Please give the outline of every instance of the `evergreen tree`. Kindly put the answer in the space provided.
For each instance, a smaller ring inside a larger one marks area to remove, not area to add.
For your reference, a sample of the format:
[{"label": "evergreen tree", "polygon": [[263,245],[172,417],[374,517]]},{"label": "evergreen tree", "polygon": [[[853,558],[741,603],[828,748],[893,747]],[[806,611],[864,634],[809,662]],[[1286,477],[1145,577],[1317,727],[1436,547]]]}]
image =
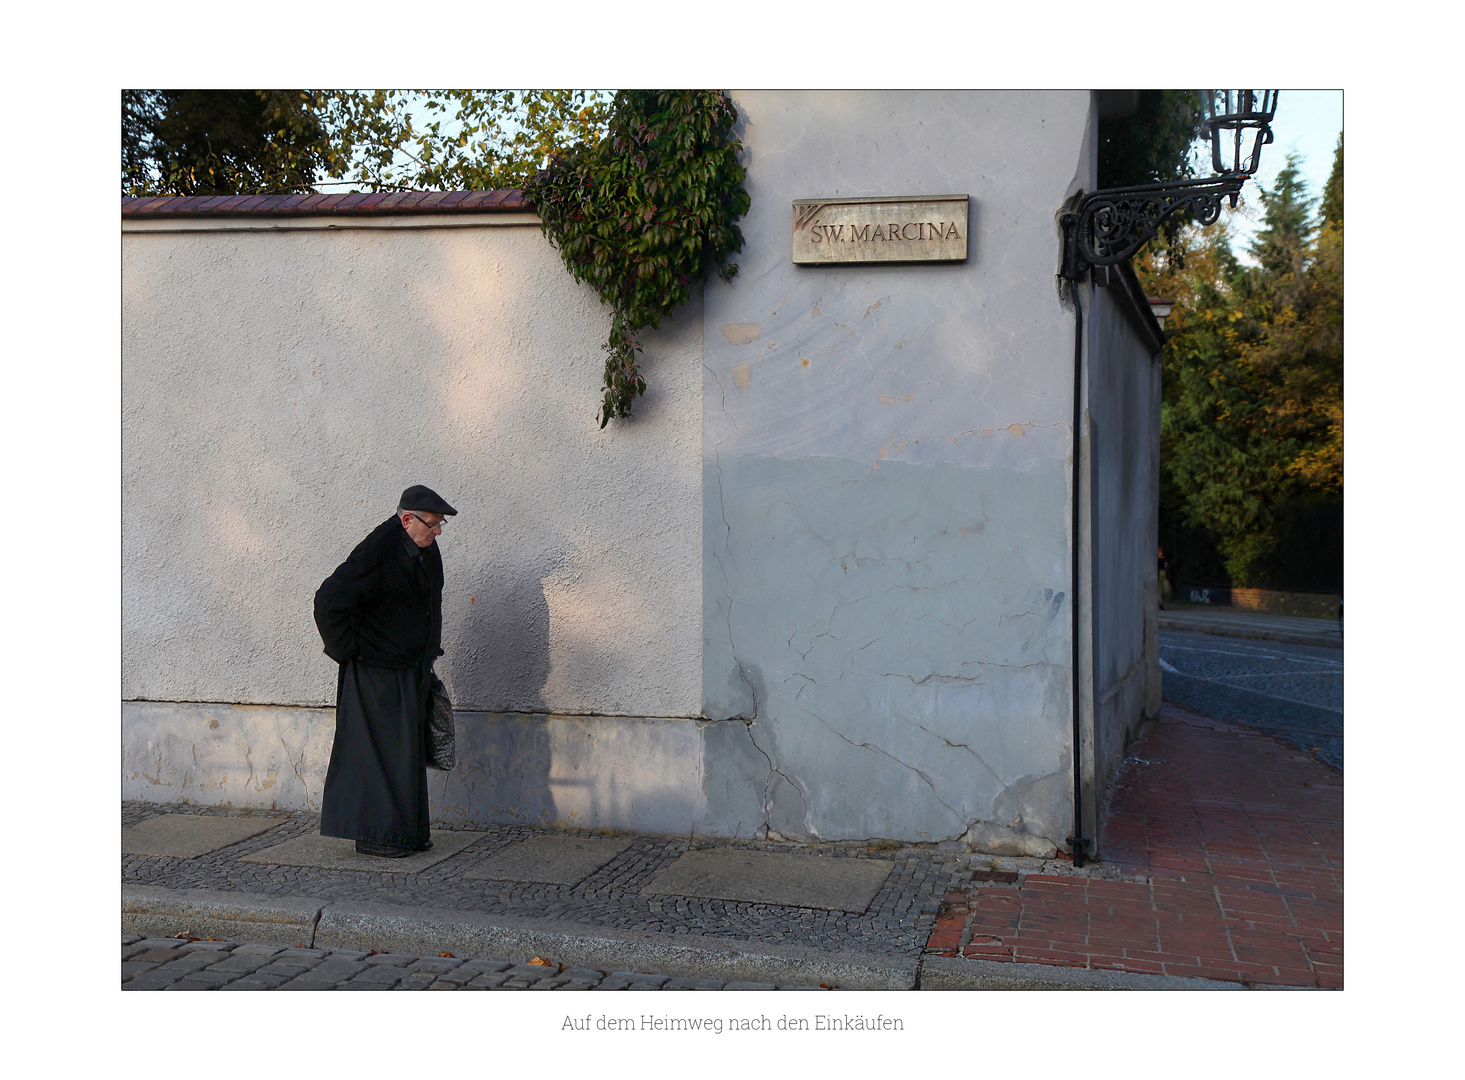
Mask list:
[{"label": "evergreen tree", "polygon": [[1343,153],[1341,134],[1331,174],[1324,193],[1322,218],[1295,287],[1275,294],[1268,337],[1247,359],[1276,383],[1270,407],[1278,428],[1300,440],[1300,451],[1287,467],[1288,474],[1300,482],[1308,498],[1335,499],[1342,495],[1343,355],[1343,235],[1342,212]]},{"label": "evergreen tree", "polygon": [[1205,229],[1187,228],[1171,250],[1143,254],[1139,266],[1149,293],[1175,299],[1164,356],[1162,419],[1162,516],[1213,535],[1232,584],[1285,587],[1283,560],[1293,524],[1301,513],[1342,503],[1342,156],[1341,139],[1324,199],[1321,227],[1311,211],[1315,205],[1293,157],[1262,197],[1265,223],[1248,249],[1259,265],[1246,268],[1234,257],[1224,221]]},{"label": "evergreen tree", "polygon": [[1308,193],[1308,186],[1300,171],[1301,161],[1298,155],[1290,153],[1271,190],[1261,189],[1260,198],[1264,212],[1264,224],[1247,250],[1259,265],[1260,273],[1254,277],[1257,285],[1277,291],[1288,292],[1298,287],[1316,228],[1311,215],[1317,201]]}]

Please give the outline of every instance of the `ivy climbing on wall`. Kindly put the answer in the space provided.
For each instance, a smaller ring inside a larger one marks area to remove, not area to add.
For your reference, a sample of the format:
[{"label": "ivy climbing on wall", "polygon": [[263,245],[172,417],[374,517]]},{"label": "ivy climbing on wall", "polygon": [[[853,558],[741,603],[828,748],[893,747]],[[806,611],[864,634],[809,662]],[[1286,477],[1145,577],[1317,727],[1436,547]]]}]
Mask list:
[{"label": "ivy climbing on wall", "polygon": [[738,272],[729,257],[742,249],[743,237],[736,221],[747,212],[751,201],[743,186],[745,171],[739,161],[742,144],[731,135],[738,109],[722,91],[618,91],[613,101],[607,134],[597,142],[576,144],[552,158],[548,167],[525,185],[525,194],[541,217],[543,231],[559,251],[573,277],[592,286],[612,312],[599,422],[629,416],[634,398],[644,393],[646,383],[636,360],[643,347],[634,337],[669,316],[713,270],[726,282]]}]

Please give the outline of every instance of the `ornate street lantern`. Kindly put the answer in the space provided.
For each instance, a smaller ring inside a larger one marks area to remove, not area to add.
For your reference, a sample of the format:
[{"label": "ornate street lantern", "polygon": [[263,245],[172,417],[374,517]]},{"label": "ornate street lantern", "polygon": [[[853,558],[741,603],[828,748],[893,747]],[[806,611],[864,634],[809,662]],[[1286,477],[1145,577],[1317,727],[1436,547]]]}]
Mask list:
[{"label": "ornate street lantern", "polygon": [[[1274,141],[1270,126],[1276,110],[1278,92],[1274,90],[1198,91],[1205,126],[1211,143],[1213,172],[1223,176],[1252,175],[1257,171],[1263,146]],[[1249,132],[1255,134],[1249,152],[1246,144]]]},{"label": "ornate street lantern", "polygon": [[1155,236],[1161,223],[1176,211],[1189,210],[1203,226],[1218,220],[1223,197],[1235,208],[1242,185],[1258,167],[1262,147],[1273,140],[1270,125],[1277,107],[1277,90],[1208,91],[1199,91],[1204,127],[1211,144],[1213,167],[1217,175],[1211,178],[1098,190],[1087,195],[1075,211],[1059,219],[1064,232],[1063,277],[1078,281],[1091,267],[1115,265],[1132,257],[1144,243]]}]

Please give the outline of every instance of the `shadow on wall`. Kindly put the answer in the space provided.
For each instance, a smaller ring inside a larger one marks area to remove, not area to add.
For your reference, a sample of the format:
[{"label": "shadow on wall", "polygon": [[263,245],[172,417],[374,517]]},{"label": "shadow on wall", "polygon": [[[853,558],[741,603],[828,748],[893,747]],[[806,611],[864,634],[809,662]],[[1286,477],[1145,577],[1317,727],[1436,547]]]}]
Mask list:
[{"label": "shadow on wall", "polygon": [[510,573],[491,573],[483,566],[472,568],[475,575],[467,591],[471,599],[458,634],[457,643],[437,664],[457,709],[502,712],[535,712],[545,708],[542,691],[551,667],[549,646],[550,610],[541,581],[559,565],[560,559],[547,554],[516,561]]},{"label": "shadow on wall", "polygon": [[535,825],[551,824],[559,818],[551,779],[554,751],[545,718],[495,713],[460,713],[456,715],[458,760],[451,772],[428,772],[431,818],[436,822],[474,824],[505,821]]}]

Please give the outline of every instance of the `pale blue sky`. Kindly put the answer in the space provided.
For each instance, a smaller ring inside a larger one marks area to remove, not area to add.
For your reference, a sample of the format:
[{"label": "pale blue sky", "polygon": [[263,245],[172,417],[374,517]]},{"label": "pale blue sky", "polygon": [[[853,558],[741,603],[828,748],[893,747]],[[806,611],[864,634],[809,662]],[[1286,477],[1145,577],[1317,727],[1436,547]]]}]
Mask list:
[{"label": "pale blue sky", "polygon": [[1244,188],[1242,203],[1235,212],[1225,211],[1236,235],[1233,248],[1245,259],[1245,249],[1260,223],[1261,212],[1257,183],[1270,189],[1291,150],[1303,156],[1303,174],[1308,182],[1309,194],[1319,199],[1330,174],[1337,141],[1343,123],[1343,94],[1341,90],[1280,90],[1273,126],[1274,142],[1264,148],[1257,177]]}]

